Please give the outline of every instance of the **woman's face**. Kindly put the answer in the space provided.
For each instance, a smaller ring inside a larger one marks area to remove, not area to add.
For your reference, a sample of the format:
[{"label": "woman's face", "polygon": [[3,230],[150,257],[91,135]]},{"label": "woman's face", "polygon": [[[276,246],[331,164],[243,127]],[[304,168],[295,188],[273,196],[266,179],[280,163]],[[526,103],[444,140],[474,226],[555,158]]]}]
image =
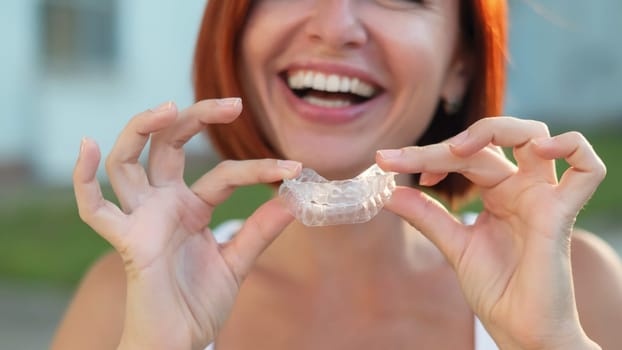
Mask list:
[{"label": "woman's face", "polygon": [[459,54],[459,0],[256,0],[253,5],[241,42],[241,67],[243,86],[247,96],[246,108],[251,108],[273,146],[286,158],[296,160],[332,179],[352,177],[373,163],[376,150],[413,145],[429,124],[441,97],[461,98],[465,84],[463,55]]}]

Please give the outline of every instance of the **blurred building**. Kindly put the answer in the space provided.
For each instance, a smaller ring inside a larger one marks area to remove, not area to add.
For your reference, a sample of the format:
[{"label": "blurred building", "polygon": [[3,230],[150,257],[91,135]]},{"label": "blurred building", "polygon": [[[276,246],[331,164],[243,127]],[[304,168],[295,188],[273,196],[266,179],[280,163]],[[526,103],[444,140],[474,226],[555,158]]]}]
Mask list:
[{"label": "blurred building", "polygon": [[[205,0],[131,0],[3,0],[0,4],[0,37],[2,44],[0,56],[0,177],[14,168],[18,174],[31,173],[35,179],[52,184],[68,184],[81,137],[88,136],[98,140],[105,155],[110,148],[120,129],[134,113],[168,100],[175,100],[181,107],[192,103],[190,70],[194,43]],[[606,123],[622,116],[622,89],[617,88],[622,79],[622,45],[616,44],[622,31],[622,3],[618,0],[600,0],[595,2],[550,0],[511,0],[511,65],[507,113],[557,123]]]},{"label": "blurred building", "polygon": [[35,179],[54,184],[70,183],[71,171],[83,136],[95,138],[106,155],[118,133],[132,115],[166,101],[173,100],[183,107],[192,103],[191,66],[194,43],[205,0],[134,0],[130,1],[110,0],[1,0],[0,5],[0,36],[2,44],[0,56],[0,165],[5,174],[15,169],[19,172],[28,171]]}]

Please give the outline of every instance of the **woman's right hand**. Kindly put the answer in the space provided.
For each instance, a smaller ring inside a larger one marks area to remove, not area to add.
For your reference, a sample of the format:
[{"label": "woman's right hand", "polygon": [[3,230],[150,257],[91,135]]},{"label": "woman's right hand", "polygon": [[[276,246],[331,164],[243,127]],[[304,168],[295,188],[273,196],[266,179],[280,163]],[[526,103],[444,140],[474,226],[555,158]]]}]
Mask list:
[{"label": "woman's right hand", "polygon": [[[217,244],[208,226],[215,207],[229,197],[236,187],[259,183],[269,183],[298,175],[302,167],[298,162],[271,160],[224,161],[188,188],[183,177],[185,159],[183,145],[209,123],[229,123],[241,113],[241,102],[238,98],[230,99],[201,101],[180,113],[172,102],[144,112],[134,117],[123,130],[106,161],[106,169],[113,189],[120,203],[120,208],[103,198],[96,174],[101,157],[98,147],[92,140],[84,139],[74,173],[74,186],[80,217],[114,247],[123,259],[127,276],[127,293],[124,329],[119,348],[172,349],[202,349],[214,339],[232,307],[242,281],[259,255],[294,218],[274,199],[267,202],[248,218],[239,233],[227,244]],[[149,161],[146,170],[139,162],[139,157],[150,137]]]}]

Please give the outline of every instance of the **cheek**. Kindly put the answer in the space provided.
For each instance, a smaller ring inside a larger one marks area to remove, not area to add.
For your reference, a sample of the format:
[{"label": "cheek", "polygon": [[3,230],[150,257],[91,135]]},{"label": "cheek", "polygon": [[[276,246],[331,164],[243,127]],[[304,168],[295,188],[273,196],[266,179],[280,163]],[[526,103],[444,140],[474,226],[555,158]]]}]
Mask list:
[{"label": "cheek", "polygon": [[240,74],[242,87],[244,94],[244,108],[252,113],[259,123],[265,134],[270,132],[265,128],[265,112],[261,102],[265,89],[260,86],[261,82],[265,81],[264,77],[266,73],[265,69],[270,62],[270,47],[262,37],[273,35],[275,28],[271,23],[272,21],[267,21],[262,7],[258,6],[249,17],[246,25],[241,35],[240,50],[241,59],[238,68]]},{"label": "cheek", "polygon": [[[264,111],[259,102],[269,100],[269,92],[268,86],[277,71],[279,56],[286,51],[291,43],[289,39],[296,27],[298,18],[287,14],[301,12],[292,10],[293,5],[286,2],[273,0],[264,0],[257,3],[249,16],[241,36],[240,49],[241,60],[238,69],[241,73],[241,80],[248,99],[254,99],[253,111]],[[300,1],[293,1],[294,5]]]},{"label": "cheek", "polygon": [[[405,79],[410,81],[414,84],[420,85],[425,82],[426,88],[435,88],[443,77],[443,72],[448,68],[455,44],[456,29],[451,16],[444,16],[436,13],[432,10],[420,10],[420,12],[410,12],[398,13],[392,11],[365,13],[371,35],[382,53],[393,77],[403,84]],[[434,86],[428,86],[431,82]]]},{"label": "cheek", "polygon": [[242,38],[242,53],[252,61],[255,57],[263,57],[270,52],[274,53],[285,51],[289,43],[286,39],[295,32],[301,19],[308,10],[309,5],[304,1],[263,0],[256,3],[248,16]]},{"label": "cheek", "polygon": [[391,91],[395,102],[391,115],[395,116],[396,120],[391,121],[391,134],[396,135],[396,141],[404,145],[413,145],[422,136],[433,117],[441,97],[441,92],[451,57],[452,38],[436,24],[422,21],[418,23],[411,23],[402,26],[402,32],[390,31],[384,31],[384,39],[379,41],[383,44],[382,50],[393,80]]},{"label": "cheek", "polygon": [[439,85],[448,61],[448,56],[447,50],[438,42],[442,42],[442,38],[435,39],[433,35],[425,35],[425,31],[421,31],[395,38],[387,44],[386,52],[390,55],[389,60],[392,64],[390,65],[393,75],[396,79],[402,80],[402,83],[411,83],[417,85],[425,85],[426,89],[434,88]]}]

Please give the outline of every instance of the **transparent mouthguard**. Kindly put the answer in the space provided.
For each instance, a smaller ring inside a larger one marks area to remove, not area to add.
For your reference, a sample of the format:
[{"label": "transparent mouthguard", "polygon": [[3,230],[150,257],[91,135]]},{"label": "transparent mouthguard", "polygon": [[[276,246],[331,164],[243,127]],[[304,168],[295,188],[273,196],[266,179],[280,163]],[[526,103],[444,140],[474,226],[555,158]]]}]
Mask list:
[{"label": "transparent mouthguard", "polygon": [[351,224],[367,222],[377,215],[391,195],[395,187],[394,173],[384,171],[375,164],[354,178],[347,180],[330,181],[324,178],[311,169],[305,168],[297,178],[284,180],[279,189],[279,194],[292,214],[306,226],[322,226],[344,224]]}]

